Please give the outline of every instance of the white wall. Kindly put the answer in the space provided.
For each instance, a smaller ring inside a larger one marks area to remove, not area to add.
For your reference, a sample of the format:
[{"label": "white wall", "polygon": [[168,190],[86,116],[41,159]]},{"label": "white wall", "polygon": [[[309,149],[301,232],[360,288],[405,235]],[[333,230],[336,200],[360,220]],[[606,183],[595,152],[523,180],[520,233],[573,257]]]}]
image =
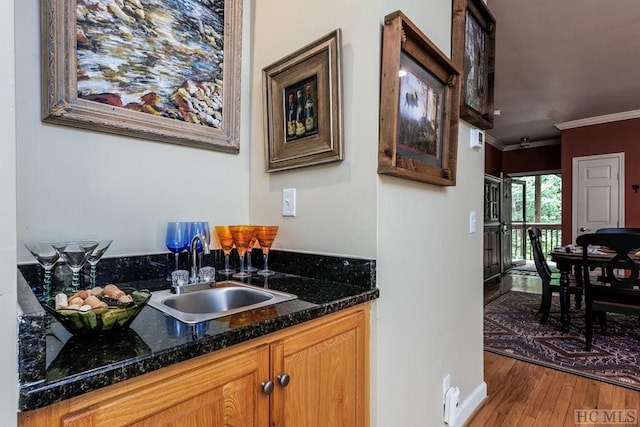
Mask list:
[{"label": "white wall", "polygon": [[[451,1],[431,0],[416,3],[410,0],[259,0],[245,0],[246,13],[242,112],[241,153],[237,156],[42,124],[39,118],[39,62],[37,1],[16,1],[17,102],[18,259],[30,260],[21,242],[30,239],[54,239],[93,234],[115,239],[111,255],[164,251],[163,223],[174,218],[202,218],[214,223],[244,222],[280,224],[282,229],[274,247],[296,250],[377,258],[380,294],[372,320],[372,426],[442,426],[441,382],[445,373],[451,373],[453,385],[461,387],[462,400],[467,402],[482,385],[482,233],[468,234],[469,210],[482,214],[483,153],[468,150],[468,126],[461,124],[457,187],[446,188],[376,175],[377,159],[381,29],[384,15],[401,8],[443,51],[450,52]],[[270,174],[264,172],[261,69],[340,26],[342,30],[345,140],[345,158],[343,162]],[[280,216],[281,188],[298,188],[298,217],[284,219]],[[197,172],[200,185],[193,188],[191,176],[176,177],[166,172],[174,161]],[[0,67],[0,76],[10,80],[11,71]],[[7,22],[3,29],[11,28],[10,18],[0,18]],[[8,258],[11,274],[15,260]],[[12,16],[10,7],[3,16]]]},{"label": "white wall", "polygon": [[[469,127],[461,121],[459,132],[457,186],[448,188],[410,182],[392,177],[380,176],[378,183],[378,278],[381,295],[377,308],[377,400],[377,425],[433,426],[442,424],[442,380],[446,374],[451,374],[451,385],[460,387],[464,410],[467,414],[484,397],[482,325],[482,244],[481,219],[477,234],[469,234],[469,212],[474,211],[482,219],[484,151],[474,152],[469,149]],[[450,55],[451,1],[431,0],[416,3],[410,0],[383,0],[382,15],[401,9],[444,53]]]},{"label": "white wall", "polygon": [[[273,247],[305,251],[367,257],[375,257],[377,137],[378,108],[376,95],[379,85],[379,32],[378,11],[371,0],[281,1],[261,0],[255,2],[255,19],[253,32],[252,103],[251,218],[254,223],[270,223],[282,226]],[[342,28],[344,140],[345,158],[342,162],[265,174],[262,91],[262,69],[336,29]],[[283,188],[297,188],[297,217],[284,219],[281,214],[281,192]]]},{"label": "white wall", "polygon": [[442,379],[451,373],[451,385],[461,387],[461,401],[469,400],[471,406],[484,396],[482,325],[482,226],[479,220],[477,234],[469,234],[469,211],[475,211],[480,219],[482,214],[482,188],[483,152],[472,152],[468,147],[468,126],[461,125],[457,185],[447,189],[415,183],[408,183],[395,178],[380,177],[378,196],[378,281],[381,297],[377,305],[377,406],[379,426],[396,425],[410,426],[439,425],[442,419]]},{"label": "white wall", "polygon": [[3,344],[0,354],[0,413],[6,426],[16,426],[16,413],[18,387],[17,383],[16,336],[16,233],[15,229],[16,217],[16,197],[15,126],[15,90],[13,1],[0,2],[0,56],[2,60],[0,64],[0,97],[3,101],[0,107],[0,126],[2,133],[0,140],[0,193],[2,197],[0,204],[0,340]]},{"label": "white wall", "polygon": [[[469,234],[469,211],[477,211],[481,230],[484,153],[469,150],[468,125],[461,123],[457,187],[446,188],[389,177],[376,175],[377,161],[381,30],[384,15],[401,9],[446,53],[450,53],[451,1],[431,0],[417,3],[409,0],[329,0],[322,2],[307,0],[254,0],[256,10],[252,37],[254,47],[252,89],[251,221],[279,224],[283,228],[276,244],[289,249],[377,258],[377,284],[381,291],[372,322],[372,426],[433,426],[442,424],[442,378],[450,372],[453,385],[460,387],[467,413],[484,395],[482,356],[482,233]],[[261,69],[338,27],[342,28],[345,129],[345,158],[344,162],[268,174],[264,172],[264,140],[262,129]],[[280,215],[281,189],[289,187],[298,188],[298,217],[283,219]]]},{"label": "white wall", "polygon": [[[250,137],[248,125],[249,103],[249,47],[246,40],[243,69],[240,154],[236,155],[130,138],[42,123],[40,119],[40,92],[39,1],[16,1],[15,7],[16,27],[17,101],[17,159],[18,261],[34,261],[21,243],[30,240],[53,240],[89,237],[115,239],[106,256],[159,252],[165,252],[164,234],[167,221],[209,221],[210,225],[247,222],[249,218],[249,155]],[[249,26],[250,12],[244,22]]]}]

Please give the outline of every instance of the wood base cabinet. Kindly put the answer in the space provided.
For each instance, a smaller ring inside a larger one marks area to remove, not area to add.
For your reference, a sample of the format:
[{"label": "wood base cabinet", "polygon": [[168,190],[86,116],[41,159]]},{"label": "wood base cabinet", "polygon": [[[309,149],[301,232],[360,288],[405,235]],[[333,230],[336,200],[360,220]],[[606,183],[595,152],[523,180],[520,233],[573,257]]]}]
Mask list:
[{"label": "wood base cabinet", "polygon": [[278,387],[272,398],[272,425],[289,427],[368,426],[368,337],[368,318],[362,310],[319,328],[308,328],[304,331],[275,342],[271,345],[272,365],[272,377],[276,379],[279,386],[284,374],[289,376],[289,382],[285,387]]},{"label": "wood base cabinet", "polygon": [[18,414],[19,425],[24,427],[47,426],[90,427],[137,426],[141,427],[172,426],[176,427],[235,426],[259,427],[272,426],[327,426],[364,427],[369,425],[369,304],[364,304],[208,355],[203,356],[39,409]]}]

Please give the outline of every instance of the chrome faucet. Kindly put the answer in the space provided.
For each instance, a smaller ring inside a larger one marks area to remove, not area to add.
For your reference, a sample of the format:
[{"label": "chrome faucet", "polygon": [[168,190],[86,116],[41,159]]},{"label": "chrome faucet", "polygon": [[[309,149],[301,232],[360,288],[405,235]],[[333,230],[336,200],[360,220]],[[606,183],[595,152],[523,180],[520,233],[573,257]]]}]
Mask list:
[{"label": "chrome faucet", "polygon": [[190,247],[191,251],[191,257],[192,261],[190,283],[197,283],[198,281],[197,251],[197,243],[198,239],[201,242],[203,250],[203,254],[210,254],[210,249],[206,237],[202,234],[197,234],[192,238]]}]

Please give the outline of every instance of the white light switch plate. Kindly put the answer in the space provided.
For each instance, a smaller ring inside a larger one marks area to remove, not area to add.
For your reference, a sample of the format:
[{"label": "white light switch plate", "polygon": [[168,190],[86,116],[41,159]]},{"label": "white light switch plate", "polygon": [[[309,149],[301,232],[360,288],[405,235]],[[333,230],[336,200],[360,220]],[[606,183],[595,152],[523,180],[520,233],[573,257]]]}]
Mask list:
[{"label": "white light switch plate", "polygon": [[476,233],[477,225],[477,216],[475,211],[470,211],[469,220],[469,232],[470,234],[474,234]]},{"label": "white light switch plate", "polygon": [[287,217],[296,217],[296,188],[290,189],[282,189],[282,216]]}]

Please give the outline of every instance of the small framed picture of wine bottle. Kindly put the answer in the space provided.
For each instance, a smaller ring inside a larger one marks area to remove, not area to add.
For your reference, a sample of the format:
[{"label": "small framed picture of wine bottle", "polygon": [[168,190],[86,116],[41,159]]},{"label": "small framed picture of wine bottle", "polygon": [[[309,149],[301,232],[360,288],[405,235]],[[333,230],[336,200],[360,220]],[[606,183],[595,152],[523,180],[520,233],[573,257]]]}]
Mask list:
[{"label": "small framed picture of wine bottle", "polygon": [[331,33],[263,69],[263,76],[266,171],[271,172],[343,160],[343,153],[341,51],[341,30],[337,29]]},{"label": "small framed picture of wine bottle", "polygon": [[285,142],[289,143],[318,133],[317,122],[317,116],[315,106],[317,102],[316,96],[317,90],[317,75],[313,75],[312,77],[303,82],[298,82],[293,86],[285,88],[287,132]]}]

